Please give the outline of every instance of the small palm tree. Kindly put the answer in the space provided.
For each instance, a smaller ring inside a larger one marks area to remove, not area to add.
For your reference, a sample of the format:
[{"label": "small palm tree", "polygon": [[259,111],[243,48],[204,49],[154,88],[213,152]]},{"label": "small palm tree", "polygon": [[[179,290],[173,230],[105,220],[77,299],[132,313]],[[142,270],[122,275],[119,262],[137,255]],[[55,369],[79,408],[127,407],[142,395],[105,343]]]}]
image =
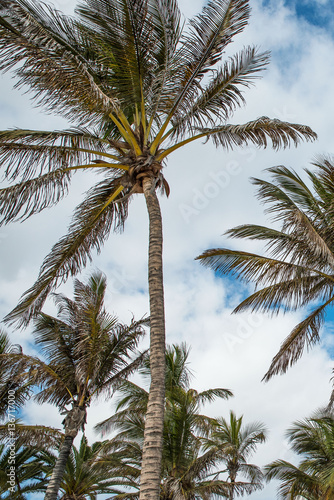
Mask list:
[{"label": "small palm tree", "polygon": [[245,102],[242,91],[249,86],[268,63],[269,53],[260,53],[255,47],[247,47],[221,65],[217,65],[229,42],[247,26],[250,10],[248,0],[209,0],[201,13],[192,19],[184,29],[176,0],[83,0],[72,19],[39,2],[32,0],[3,0],[0,16],[0,70],[12,69],[20,85],[30,88],[39,105],[68,119],[73,127],[69,130],[57,131],[12,130],[0,132],[0,161],[7,179],[12,185],[0,190],[0,209],[3,223],[24,219],[59,202],[68,191],[72,175],[83,169],[102,173],[104,178],[91,187],[84,201],[77,207],[67,235],[56,243],[42,265],[37,281],[24,295],[16,308],[7,316],[7,320],[25,323],[40,310],[49,292],[62,282],[79,271],[90,260],[93,249],[99,251],[112,229],[121,229],[128,214],[128,202],[135,193],[144,194],[149,218],[149,253],[148,272],[151,326],[151,390],[146,419],[146,435],[142,471],[142,498],[152,495],[155,500],[159,490],[164,398],[165,326],[162,263],[162,222],[157,189],[169,195],[169,187],[163,173],[169,154],[198,139],[209,139],[225,149],[250,144],[265,148],[270,141],[275,149],[315,138],[316,134],[308,127],[263,117],[238,125],[228,123],[234,111]]},{"label": "small palm tree", "polygon": [[22,377],[41,389],[35,396],[38,403],[48,402],[57,406],[65,416],[63,423],[65,431],[65,436],[60,449],[58,458],[48,485],[45,498],[55,500],[65,469],[67,460],[75,437],[86,421],[86,411],[92,400],[102,394],[109,395],[120,382],[124,381],[141,363],[144,355],[138,353],[133,360],[131,356],[144,332],[143,326],[148,324],[148,320],[132,321],[130,325],[124,325],[118,322],[117,318],[107,313],[104,307],[104,299],[106,288],[106,278],[100,273],[94,273],[89,279],[86,285],[76,279],[74,289],[74,301],[62,295],[56,294],[55,299],[58,309],[58,316],[54,317],[41,313],[35,321],[34,335],[35,341],[45,356],[46,360],[22,354],[3,354],[1,358],[9,373],[20,373]]},{"label": "small palm tree", "polygon": [[[119,489],[114,485],[119,486],[119,477],[114,478],[116,457],[107,464],[102,458],[104,448],[109,444],[106,442],[95,442],[90,446],[88,445],[87,438],[83,435],[78,449],[73,446],[66,465],[66,469],[60,487],[60,500],[77,500],[96,499],[98,494],[111,494],[113,499],[115,494],[119,493]],[[49,463],[49,470],[53,468],[57,457],[49,455],[46,459]]]},{"label": "small palm tree", "polygon": [[[1,357],[0,359],[0,423],[9,418],[16,419],[18,410],[23,406],[25,401],[29,395],[31,387],[25,382],[18,382],[14,373],[12,372],[10,376],[6,372],[5,368],[1,363]],[[11,343],[8,333],[0,328],[0,355],[11,353],[21,353],[22,349],[20,345]]]},{"label": "small palm tree", "polygon": [[248,479],[247,490],[249,492],[262,488],[263,478],[263,474],[260,468],[253,464],[248,463],[249,456],[254,453],[258,444],[264,442],[266,438],[266,430],[262,423],[254,423],[243,426],[243,416],[237,418],[235,414],[231,411],[229,420],[222,418],[217,419],[209,438],[206,442],[206,449],[220,450],[221,454],[220,458],[221,462],[225,464],[227,473],[230,486],[228,498],[233,500],[240,483],[236,481],[238,475]]},{"label": "small palm tree", "polygon": [[292,450],[296,452],[301,458],[299,465],[292,464],[283,460],[278,460],[269,464],[265,468],[266,480],[277,479],[281,482],[278,491],[279,498],[284,499],[330,500],[334,498],[334,420],[332,416],[319,416],[295,423],[292,428],[287,431],[287,437],[290,442]]},{"label": "small palm tree", "polygon": [[242,225],[226,232],[233,238],[247,238],[266,242],[269,256],[228,249],[216,249],[208,250],[198,257],[202,263],[221,273],[229,273],[247,282],[252,281],[256,283],[257,290],[236,307],[235,312],[247,309],[269,312],[274,314],[281,310],[294,310],[302,306],[314,304],[306,318],[295,327],[283,343],[264,378],[266,381],[278,373],[283,373],[302,356],[305,347],[310,348],[320,340],[319,330],[325,319],[327,311],[334,305],[334,282],[333,278],[334,258],[333,226],[334,221],[334,164],[331,158],[322,158],[314,164],[318,169],[314,172],[306,169],[309,185],[294,171],[281,166],[269,169],[273,177],[273,182],[253,178],[254,184],[258,186],[258,197],[263,202],[269,204],[268,212],[273,214],[273,219],[281,224],[281,230],[252,224]]}]

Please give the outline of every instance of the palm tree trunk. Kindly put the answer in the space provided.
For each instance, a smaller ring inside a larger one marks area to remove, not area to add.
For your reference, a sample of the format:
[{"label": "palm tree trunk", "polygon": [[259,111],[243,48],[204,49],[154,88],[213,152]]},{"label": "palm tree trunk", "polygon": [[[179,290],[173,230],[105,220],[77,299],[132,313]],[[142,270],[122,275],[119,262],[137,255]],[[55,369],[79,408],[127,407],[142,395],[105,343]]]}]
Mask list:
[{"label": "palm tree trunk", "polygon": [[45,496],[45,500],[56,500],[58,495],[58,491],[60,487],[61,482],[63,478],[66,466],[67,461],[70,454],[74,439],[74,437],[67,435],[64,439],[54,468],[49,482],[47,488]]},{"label": "palm tree trunk", "polygon": [[85,407],[79,406],[73,406],[71,410],[67,414],[63,422],[65,430],[65,437],[60,449],[58,457],[46,490],[45,500],[57,500],[58,491],[66,469],[66,464],[72,448],[73,442],[79,431],[83,426],[86,420],[86,411]]},{"label": "palm tree trunk", "polygon": [[143,181],[143,187],[149,218],[149,249],[148,274],[150,309],[150,359],[151,381],[145,424],[143,452],[141,471],[140,492],[139,500],[157,500],[160,495],[160,485],[164,412],[165,388],[165,325],[163,279],[162,252],[162,221],[159,203],[155,190],[155,180],[147,176]]}]

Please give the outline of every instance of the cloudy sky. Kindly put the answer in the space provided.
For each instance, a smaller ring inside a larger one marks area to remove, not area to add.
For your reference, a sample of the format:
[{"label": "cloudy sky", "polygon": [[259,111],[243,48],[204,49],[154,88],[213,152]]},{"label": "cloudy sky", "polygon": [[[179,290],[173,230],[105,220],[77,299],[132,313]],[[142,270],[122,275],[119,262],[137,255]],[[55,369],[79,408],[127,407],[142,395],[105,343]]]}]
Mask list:
[{"label": "cloudy sky", "polygon": [[[229,54],[250,43],[272,52],[271,64],[254,87],[245,93],[247,106],[236,113],[233,122],[244,122],[264,115],[309,125],[319,134],[318,142],[279,152],[249,148],[226,152],[209,144],[192,144],[171,156],[165,174],[171,188],[170,199],[161,199],[164,227],[164,269],[168,343],[184,342],[191,346],[190,367],[194,373],[193,386],[200,390],[212,387],[230,388],[235,396],[227,402],[216,402],[205,410],[212,416],[227,416],[230,409],[243,416],[245,422],[262,421],[269,430],[267,443],[260,446],[254,460],[259,466],[278,458],[294,460],[285,440],[284,432],[292,422],[308,416],[319,407],[327,403],[331,390],[331,324],[329,320],[323,331],[323,343],[308,353],[286,375],[277,377],[264,385],[261,380],[280,344],[295,324],[303,318],[305,311],[276,316],[243,314],[231,316],[231,311],[250,290],[230,279],[217,277],[193,259],[205,249],[220,246],[262,251],[258,244],[228,240],[222,235],[228,228],[245,223],[265,223],[266,219],[249,180],[251,176],[268,177],[264,170],[269,167],[283,164],[301,172],[318,155],[332,153],[334,103],[332,87],[334,79],[334,13],[331,0],[251,0],[252,14],[249,25],[229,48]],[[20,296],[34,281],[43,258],[53,245],[66,231],[73,209],[93,180],[91,174],[76,174],[70,196],[57,206],[23,223],[4,227],[0,231],[0,318],[9,312],[16,304]],[[105,272],[108,278],[107,305],[124,321],[129,321],[133,313],[137,318],[148,312],[147,281],[146,273],[148,223],[143,197],[139,196],[130,204],[130,212],[124,233],[111,235],[101,254],[94,259],[94,266]],[[12,88],[13,82],[8,75],[0,77],[0,129],[15,127],[50,130],[67,127],[62,119],[46,115],[33,108],[28,96]],[[55,408],[46,405],[42,407],[29,403],[25,411],[26,421],[60,427],[61,417]],[[91,428],[98,422],[112,413],[111,402],[102,402],[89,410],[87,433],[90,440],[98,439]],[[185,17],[195,15],[205,2],[199,0],[179,0]],[[20,342],[28,353],[33,351],[30,334],[26,332],[10,332],[14,342]],[[270,483],[262,491],[251,495],[252,500],[268,500],[275,497],[276,484]],[[59,9],[70,13],[75,1],[59,0],[53,2]],[[73,284],[69,282],[60,289],[70,296]],[[47,311],[53,311],[52,304],[47,304]],[[87,276],[90,269],[86,269],[82,276]]]}]

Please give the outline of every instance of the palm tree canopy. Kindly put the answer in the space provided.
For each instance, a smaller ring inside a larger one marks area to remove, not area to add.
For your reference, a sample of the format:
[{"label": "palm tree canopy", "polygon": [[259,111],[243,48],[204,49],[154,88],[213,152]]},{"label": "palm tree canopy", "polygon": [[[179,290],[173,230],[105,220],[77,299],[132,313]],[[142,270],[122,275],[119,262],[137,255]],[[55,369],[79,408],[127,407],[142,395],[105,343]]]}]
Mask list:
[{"label": "palm tree canopy", "polygon": [[128,214],[128,203],[132,194],[143,192],[143,179],[148,177],[154,180],[154,188],[160,187],[168,195],[169,187],[163,173],[166,157],[180,147],[196,139],[207,138],[226,149],[241,145],[254,144],[265,148],[270,142],[274,148],[286,147],[302,140],[314,140],[316,135],[309,127],[261,117],[247,123],[236,125],[229,122],[235,110],[244,103],[243,92],[268,64],[269,54],[254,47],[246,47],[224,62],[220,62],[226,47],[247,25],[250,11],[248,0],[209,0],[200,13],[184,25],[176,0],[83,0],[77,8],[75,17],[68,17],[46,4],[32,0],[3,0],[0,15],[0,70],[13,72],[19,87],[29,88],[37,106],[66,118],[72,127],[61,131],[9,130],[0,132],[0,164],[9,186],[0,190],[1,223],[22,220],[59,202],[68,192],[72,175],[83,168],[102,172],[104,179],[96,182],[76,209],[67,234],[54,247],[43,263],[37,280],[6,319],[24,324],[39,312],[49,292],[62,282],[79,271],[91,258],[93,249],[99,251],[112,229],[121,229]]},{"label": "palm tree canopy", "polygon": [[[8,373],[4,364],[2,363],[0,357],[0,422],[7,419],[14,418],[19,408],[23,406],[31,391],[31,386],[23,380],[19,382],[13,372]],[[12,344],[9,337],[8,333],[0,327],[0,355],[6,355],[4,354],[14,353],[18,354],[22,353],[22,347],[18,344]]]},{"label": "palm tree canopy", "polygon": [[137,344],[145,333],[144,326],[148,326],[148,319],[144,318],[138,321],[132,320],[129,325],[121,324],[116,317],[109,314],[104,307],[104,300],[107,284],[105,276],[99,271],[90,276],[87,285],[76,279],[74,287],[74,301],[61,294],[53,295],[59,312],[56,318],[41,312],[34,322],[33,332],[36,343],[40,348],[45,360],[35,357],[22,354],[5,354],[1,356],[4,365],[10,373],[19,373],[40,389],[34,397],[40,403],[49,402],[61,408],[71,404],[87,407],[92,399],[102,394],[110,395],[118,385],[139,367],[145,354],[136,353]]},{"label": "palm tree canopy", "polygon": [[334,212],[333,196],[334,192],[334,159],[323,157],[314,163],[315,171],[305,170],[308,180],[308,184],[294,171],[282,166],[269,169],[273,177],[273,182],[257,179],[252,180],[258,188],[258,196],[261,201],[269,205],[267,212],[271,214],[274,222],[282,227],[278,229],[250,224],[239,226],[230,230],[225,233],[234,238],[245,238],[266,242],[268,256],[227,249],[209,249],[197,258],[203,263],[219,273],[229,273],[246,282],[254,282],[257,290],[237,306],[234,312],[246,310],[270,312],[274,314],[280,311],[295,310],[301,306],[310,305],[307,317],[295,327],[283,343],[264,378],[266,381],[275,374],[284,372],[301,357],[305,347],[310,348],[320,340],[319,330],[324,321],[327,311],[334,303],[334,242],[333,238]]},{"label": "palm tree canopy", "polygon": [[232,487],[229,498],[234,498],[233,489],[237,491],[241,480],[237,481],[237,478],[240,474],[243,480],[247,479],[248,483],[245,483],[245,490],[249,492],[263,488],[263,481],[264,477],[261,468],[249,462],[249,458],[256,450],[258,444],[265,442],[267,431],[264,425],[260,421],[244,425],[243,420],[243,416],[237,418],[234,412],[230,410],[230,418],[226,419],[222,417],[217,419],[211,431],[209,436],[204,442],[206,450],[216,450],[220,461],[225,467],[224,471],[227,475]]}]

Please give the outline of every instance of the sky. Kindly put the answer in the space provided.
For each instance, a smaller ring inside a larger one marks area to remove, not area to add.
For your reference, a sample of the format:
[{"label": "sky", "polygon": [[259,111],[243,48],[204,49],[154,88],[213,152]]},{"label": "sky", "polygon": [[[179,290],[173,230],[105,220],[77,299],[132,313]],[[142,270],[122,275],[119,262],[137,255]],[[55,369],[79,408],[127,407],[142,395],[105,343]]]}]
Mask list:
[{"label": "sky", "polygon": [[[192,385],[199,390],[216,387],[231,389],[235,396],[228,401],[216,402],[205,409],[208,415],[227,417],[231,409],[246,422],[262,421],[268,429],[268,438],[253,458],[254,464],[263,465],[277,459],[296,461],[283,434],[294,421],[310,416],[317,408],[327,404],[332,388],[333,349],[331,316],[322,331],[322,341],[283,376],[277,376],[265,385],[261,380],[282,341],[307,312],[302,310],[273,317],[267,315],[244,313],[231,316],[231,310],[253,289],[231,279],[217,276],[193,259],[206,249],[216,247],[236,248],[258,252],[262,250],[257,242],[229,240],[222,234],[229,228],[246,223],[269,224],[248,178],[252,176],[269,179],[265,169],[275,165],[286,165],[301,173],[317,156],[332,153],[332,134],[334,122],[334,104],[332,85],[334,78],[334,12],[330,0],[251,0],[252,13],[249,25],[229,47],[227,56],[250,44],[272,52],[270,65],[253,87],[244,93],[247,104],[234,115],[233,123],[244,122],[264,115],[311,126],[318,134],[317,142],[277,152],[252,148],[236,149],[229,153],[210,144],[194,143],[173,154],[169,160],[165,175],[171,187],[170,199],[161,198],[164,230],[164,267],[167,339],[169,344],[184,342],[191,346],[190,367],[194,374]],[[58,205],[21,224],[10,225],[0,228],[0,318],[4,317],[16,304],[23,292],[34,282],[43,259],[53,245],[66,231],[73,209],[94,180],[91,174],[77,174],[74,178],[70,195]],[[92,269],[100,268],[108,277],[107,308],[125,322],[148,314],[147,273],[147,245],[148,225],[143,196],[138,196],[131,202],[129,216],[123,234],[112,234],[101,253],[81,275],[84,280]],[[33,107],[28,95],[16,89],[9,75],[0,76],[0,128],[62,129],[68,125],[61,118],[47,115]],[[50,405],[38,406],[30,401],[24,411],[24,418],[29,422],[61,427],[62,416]],[[86,432],[90,442],[100,438],[93,431],[93,426],[113,412],[112,402],[99,401],[89,409]],[[21,343],[27,353],[34,353],[30,330],[15,332],[7,328],[14,342]],[[269,500],[275,497],[277,483],[271,482],[262,490],[251,495],[251,500]],[[200,1],[180,0],[181,9],[186,17],[196,14],[205,2]],[[53,2],[61,10],[70,13],[75,2],[60,0]],[[71,296],[73,283],[69,281],[59,291]],[[44,310],[54,313],[53,305],[48,302]]]}]

